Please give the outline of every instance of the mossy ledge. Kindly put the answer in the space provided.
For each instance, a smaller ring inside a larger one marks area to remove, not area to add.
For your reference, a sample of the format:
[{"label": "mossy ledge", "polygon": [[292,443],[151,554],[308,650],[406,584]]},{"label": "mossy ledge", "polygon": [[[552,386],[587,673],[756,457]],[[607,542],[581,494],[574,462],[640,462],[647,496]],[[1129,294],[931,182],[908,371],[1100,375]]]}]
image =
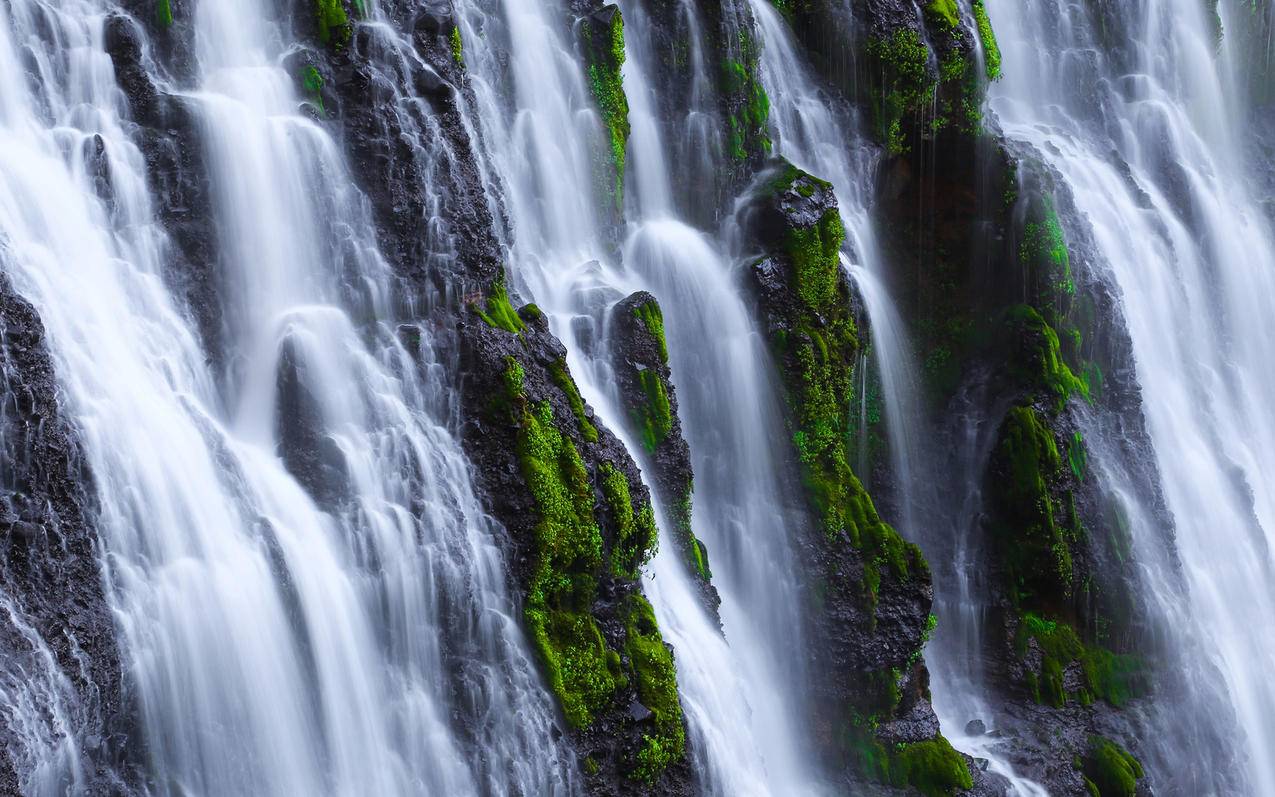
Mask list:
[{"label": "mossy ledge", "polygon": [[922,554],[879,517],[872,500],[850,466],[849,446],[854,420],[854,371],[860,348],[850,286],[839,257],[844,234],[832,186],[783,162],[758,180],[757,195],[747,214],[747,226],[766,255],[751,268],[755,291],[786,398],[789,434],[814,527],[801,546],[814,582],[809,618],[817,646],[814,721],[829,728],[823,754],[850,778],[912,787],[927,794],[948,794],[971,783],[967,762],[940,734],[929,703],[928,676],[919,652],[932,629],[930,572]]},{"label": "mossy ledge", "polygon": [[619,6],[608,4],[584,18],[580,25],[582,47],[584,52],[588,85],[597,105],[607,137],[609,169],[598,170],[607,177],[603,181],[616,212],[622,212],[627,143],[630,132],[628,116],[629,109],[621,72],[625,57],[624,24]]},{"label": "mossy ledge", "polygon": [[1090,797],[1134,797],[1137,792],[1137,784],[1145,775],[1139,760],[1117,743],[1101,736],[1092,736],[1089,740],[1089,750],[1079,764],[1084,777],[1084,783]]},{"label": "mossy ledge", "polygon": [[339,49],[348,44],[352,30],[351,24],[342,0],[314,0],[314,11],[318,40],[324,44]]},{"label": "mossy ledge", "polygon": [[854,373],[859,351],[858,331],[851,310],[850,287],[839,257],[845,234],[831,185],[784,163],[763,189],[760,229],[772,255],[756,263],[751,271],[769,318],[771,348],[780,364],[786,388],[791,438],[801,469],[806,492],[828,541],[844,541],[865,555],[862,595],[869,609],[874,608],[883,569],[900,579],[929,571],[921,552],[880,519],[872,500],[851,468],[847,441],[853,427]]},{"label": "mossy ledge", "polygon": [[516,555],[513,578],[521,596],[524,625],[545,680],[561,707],[563,720],[582,763],[582,776],[600,783],[627,783],[634,794],[658,784],[679,783],[688,778],[684,717],[678,701],[675,660],[641,591],[640,570],[654,553],[657,537],[653,505],[634,462],[617,438],[595,420],[571,376],[561,344],[550,334],[545,317],[531,304],[516,311],[500,279],[483,294],[473,298],[462,324],[463,392],[473,414],[465,420],[464,436],[493,515],[505,526]]},{"label": "mossy ledge", "polygon": [[609,333],[615,358],[613,365],[630,431],[641,443],[653,480],[653,486],[660,498],[680,554],[699,585],[706,608],[714,615],[720,601],[712,585],[707,546],[695,536],[692,526],[693,477],[689,448],[682,434],[676,395],[669,362],[663,315],[656,297],[646,292],[636,292],[613,306],[610,314]]}]

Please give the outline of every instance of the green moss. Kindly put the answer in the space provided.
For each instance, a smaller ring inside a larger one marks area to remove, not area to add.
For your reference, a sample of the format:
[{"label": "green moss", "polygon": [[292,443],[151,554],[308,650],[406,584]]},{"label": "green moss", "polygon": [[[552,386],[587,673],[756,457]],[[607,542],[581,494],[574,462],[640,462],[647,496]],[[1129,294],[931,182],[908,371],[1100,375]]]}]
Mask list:
[{"label": "green moss", "polygon": [[324,85],[323,77],[313,65],[304,67],[301,74],[302,84],[309,100],[321,113],[326,114],[322,96],[322,89]]},{"label": "green moss", "polygon": [[[1098,646],[1086,645],[1069,624],[1026,611],[1021,618],[1014,643],[1021,656],[1026,653],[1031,640],[1035,640],[1041,652],[1041,672],[1029,686],[1037,702],[1060,708],[1073,698],[1085,704],[1099,698],[1118,708],[1123,706],[1133,697],[1141,693],[1141,662],[1134,656],[1116,654]],[[1072,663],[1080,663],[1085,685],[1075,693],[1066,692],[1064,676],[1066,670]]]},{"label": "green moss", "polygon": [[568,371],[565,360],[559,359],[551,364],[548,369],[551,377],[566,396],[577,422],[581,435],[586,442],[593,443],[598,442],[598,432],[596,426],[587,418],[584,402],[576,384]]},{"label": "green moss", "polygon": [[495,282],[489,291],[485,304],[485,310],[480,308],[476,305],[471,305],[471,309],[475,310],[488,325],[513,333],[521,333],[525,325],[511,304],[503,279]]},{"label": "green moss", "polygon": [[1075,287],[1070,266],[1069,249],[1059,218],[1051,200],[1046,199],[1041,217],[1026,224],[1020,249],[1020,259],[1025,265],[1042,269],[1050,277],[1056,290],[1067,295],[1075,294]]},{"label": "green moss", "polygon": [[1068,448],[1068,463],[1073,474],[1077,480],[1083,480],[1086,472],[1087,462],[1087,455],[1083,437],[1080,432],[1075,432]]},{"label": "green moss", "polygon": [[1030,347],[1031,351],[1025,362],[1018,367],[1026,369],[1019,375],[1027,384],[1044,388],[1054,395],[1060,408],[1072,396],[1079,395],[1089,403],[1093,401],[1088,380],[1075,375],[1062,356],[1060,340],[1056,332],[1037,310],[1027,305],[1018,305],[1010,311],[1010,320],[1017,328],[1017,338]]},{"label": "green moss", "polygon": [[908,150],[904,140],[902,122],[905,115],[916,113],[927,106],[933,98],[936,85],[929,73],[930,52],[916,31],[902,27],[888,39],[873,39],[868,42],[868,53],[879,63],[884,76],[884,83],[879,92],[874,92],[873,107],[878,137],[892,155],[902,155]]},{"label": "green moss", "polygon": [[331,44],[338,48],[348,43],[351,33],[351,27],[348,17],[341,0],[315,0],[315,9],[319,40],[325,44]]},{"label": "green moss", "polygon": [[460,67],[464,67],[463,45],[462,36],[459,27],[454,25],[449,35],[449,42],[452,56],[455,63]]},{"label": "green moss", "polygon": [[643,734],[643,742],[630,776],[637,780],[651,784],[671,764],[685,756],[685,740],[682,710],[678,697],[675,665],[672,652],[662,639],[652,607],[640,594],[633,594],[629,599],[629,608],[626,623],[626,643],[625,648],[640,702],[654,714],[651,723],[654,732]]},{"label": "green moss", "polygon": [[628,480],[624,473],[609,463],[603,463],[600,470],[600,479],[603,496],[616,524],[617,536],[611,556],[612,570],[616,576],[632,580],[637,578],[639,569],[654,554],[658,538],[653,511],[650,503],[644,503],[638,511],[634,511]]},{"label": "green moss", "polygon": [[813,227],[790,229],[785,245],[785,252],[794,268],[798,295],[812,312],[819,312],[836,299],[841,275],[839,252],[844,239],[844,230],[837,208],[828,209]]},{"label": "green moss", "polygon": [[171,7],[171,0],[156,0],[156,20],[159,26],[163,28],[167,28],[171,26],[174,20]]},{"label": "green moss", "polygon": [[986,9],[983,0],[974,0],[973,9],[978,34],[983,49],[987,79],[993,81],[998,80],[1002,75],[1002,61],[1000,49]]},{"label": "green moss", "polygon": [[613,13],[604,41],[592,41],[599,33],[587,23],[582,28],[586,43],[588,84],[599,109],[608,137],[613,176],[610,187],[615,208],[619,212],[623,207],[623,189],[627,143],[630,132],[627,98],[623,88],[622,67],[625,60],[624,26],[621,14],[617,8]]},{"label": "green moss", "polygon": [[[860,344],[843,284],[839,251],[845,234],[836,210],[831,208],[812,228],[790,230],[784,240],[783,258],[789,265],[788,277],[793,293],[798,297],[797,314],[783,334],[771,342],[784,365],[792,435],[807,493],[829,539],[843,538],[866,555],[861,591],[867,605],[874,608],[882,574],[887,569],[900,579],[908,576],[914,567],[925,567],[921,553],[880,519],[870,498],[850,466],[850,444],[854,422],[852,415],[853,374]],[[781,191],[814,179],[789,168],[770,187]]]},{"label": "green moss", "polygon": [[641,435],[643,445],[648,452],[654,453],[672,431],[672,412],[665,385],[659,374],[652,369],[638,371],[638,379],[643,394],[642,401],[635,413],[635,420]]},{"label": "green moss", "polygon": [[633,311],[636,317],[641,321],[647,332],[656,339],[661,359],[666,365],[668,361],[668,351],[661,308],[657,302],[652,300],[635,307]]},{"label": "green moss", "polygon": [[671,517],[677,541],[686,561],[692,572],[705,582],[711,581],[708,553],[705,544],[695,536],[692,526],[692,499],[693,487],[689,480],[684,491],[679,499],[675,502],[671,512]]},{"label": "green moss", "polygon": [[549,402],[530,405],[523,392],[524,370],[514,358],[507,358],[503,379],[508,405],[519,425],[515,448],[522,476],[535,503],[537,518],[524,613],[529,634],[540,657],[549,685],[560,700],[566,720],[577,729],[589,726],[595,712],[608,705],[617,687],[617,678],[605,644],[590,609],[596,593],[598,575],[603,566],[602,536],[593,516],[594,498],[587,471],[572,441],[557,429]]},{"label": "green moss", "polygon": [[1072,594],[1074,578],[1071,545],[1079,537],[1079,522],[1050,494],[1050,483],[1060,475],[1061,459],[1052,433],[1039,414],[1031,407],[1020,406],[1010,409],[1004,421],[996,454],[996,466],[1003,479],[997,486],[999,521],[995,529],[1015,597],[1032,605],[1050,605],[1063,601]]},{"label": "green moss", "polygon": [[1090,792],[1098,797],[1133,797],[1136,793],[1137,781],[1144,777],[1144,771],[1139,761],[1130,753],[1117,743],[1102,737],[1094,736],[1089,739],[1090,748],[1080,767],[1086,779],[1086,785]]},{"label": "green moss", "polygon": [[902,745],[893,753],[891,767],[891,783],[897,786],[911,786],[928,797],[945,797],[958,791],[972,788],[973,782],[965,760],[944,737],[939,736],[932,740]]},{"label": "green moss", "polygon": [[768,154],[773,149],[769,133],[770,100],[757,74],[756,56],[746,46],[742,55],[747,61],[728,59],[723,62],[723,92],[739,98],[738,107],[728,118],[727,145],[730,156],[738,161],[746,160],[750,154]]},{"label": "green moss", "polygon": [[874,732],[877,722],[874,715],[866,718],[861,717],[848,729],[847,742],[850,757],[859,771],[868,778],[902,789],[910,788],[928,797],[948,797],[960,791],[972,788],[972,778],[965,760],[942,735],[922,742],[895,745],[893,749],[887,749],[876,737]]},{"label": "green moss", "polygon": [[929,0],[924,7],[927,18],[942,28],[948,30],[955,30],[959,25],[959,10],[954,0]]}]

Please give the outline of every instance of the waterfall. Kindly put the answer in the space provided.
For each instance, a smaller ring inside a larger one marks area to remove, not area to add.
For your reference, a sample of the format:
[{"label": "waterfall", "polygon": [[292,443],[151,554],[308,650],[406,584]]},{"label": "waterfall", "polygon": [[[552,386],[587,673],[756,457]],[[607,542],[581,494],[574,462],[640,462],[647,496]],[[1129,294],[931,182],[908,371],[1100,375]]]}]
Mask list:
[{"label": "waterfall", "polygon": [[[1101,20],[1090,10],[1053,3],[987,0],[1005,48],[1005,80],[992,90],[992,104],[1009,137],[1026,143],[1063,177],[1092,230],[1102,268],[1110,271],[1127,320],[1154,458],[1175,530],[1174,571],[1149,574],[1146,597],[1158,607],[1189,668],[1184,690],[1197,691],[1192,724],[1224,723],[1233,712],[1236,729],[1228,735],[1248,779],[1241,793],[1263,794],[1275,792],[1275,694],[1268,666],[1275,659],[1271,557],[1275,428],[1270,413],[1275,385],[1267,375],[1275,337],[1267,318],[1275,291],[1273,231],[1260,203],[1240,99],[1239,45],[1258,12],[1245,3],[1220,2],[1221,41],[1203,4],[1152,0],[1109,9]],[[1180,715],[1163,720],[1161,750],[1166,765],[1202,750],[1187,737]],[[1165,535],[1152,521],[1132,523],[1138,559],[1149,564],[1161,562]],[[1218,793],[1220,772],[1181,773],[1176,786],[1184,793]],[[1080,85],[1097,87],[1094,95],[1071,90]]]},{"label": "waterfall", "polygon": [[[571,137],[597,142],[603,133],[589,107],[581,65],[572,60],[573,47],[560,38],[568,23],[543,5],[509,1],[498,15],[477,2],[464,4],[467,40],[504,41],[511,49],[513,87],[501,86],[497,51],[476,52],[472,65],[480,124],[492,151],[492,167],[511,209],[511,258],[517,278],[566,344],[582,391],[613,429],[623,429],[624,420],[612,388],[602,329],[607,306],[633,290],[646,287],[662,302],[673,374],[695,469],[694,527],[713,554],[714,582],[721,594],[724,641],[694,597],[672,538],[665,536],[646,583],[662,627],[676,650],[682,697],[687,706],[701,787],[710,794],[778,793],[816,789],[799,719],[803,664],[797,576],[789,544],[783,467],[773,454],[786,440],[776,385],[772,383],[762,342],[743,302],[728,245],[679,221],[651,85],[643,68],[649,63],[641,5],[621,3],[629,31],[623,75],[631,125],[627,233],[618,263],[611,257],[599,209],[605,206],[581,147],[562,148]],[[502,108],[502,90],[515,97],[513,109]],[[692,118],[688,134],[694,140],[704,129]]]},{"label": "waterfall", "polygon": [[[102,42],[106,8],[87,1],[55,4],[20,0],[0,9],[0,78],[3,82],[0,227],[6,274],[41,313],[63,390],[94,474],[107,587],[138,708],[150,792],[160,794],[552,793],[570,791],[573,768],[551,737],[552,710],[529,658],[507,593],[497,529],[480,507],[444,401],[448,385],[425,328],[410,330],[422,354],[415,357],[390,314],[396,285],[375,246],[364,200],[353,188],[333,139],[306,117],[283,68],[281,28],[258,3],[204,1],[197,10],[198,81],[180,95],[197,116],[217,210],[227,373],[213,372],[185,307],[167,290],[164,263],[171,244],[159,226],[138,153]],[[104,158],[110,196],[95,194],[93,152]],[[460,725],[485,744],[481,756],[467,757]],[[36,55],[41,79],[31,84],[19,62]],[[445,660],[456,667],[454,684],[443,678]],[[56,48],[37,45],[43,33],[59,42]]]},{"label": "waterfall", "polygon": [[[0,0],[0,793],[30,795],[442,795],[508,797],[698,793],[715,797],[933,792],[1275,795],[1275,377],[1268,376],[1275,347],[1275,178],[1271,79],[1275,9],[1253,0],[960,0],[802,3],[771,0]],[[620,385],[654,370],[678,431],[653,444]],[[1036,201],[1048,205],[1050,246],[1068,260],[1063,288],[1038,289],[1031,251]],[[1009,322],[1039,309],[1041,326],[1008,341]],[[555,546],[558,524],[589,539]],[[627,340],[635,306],[648,337]],[[654,514],[659,548],[642,564]]]}]

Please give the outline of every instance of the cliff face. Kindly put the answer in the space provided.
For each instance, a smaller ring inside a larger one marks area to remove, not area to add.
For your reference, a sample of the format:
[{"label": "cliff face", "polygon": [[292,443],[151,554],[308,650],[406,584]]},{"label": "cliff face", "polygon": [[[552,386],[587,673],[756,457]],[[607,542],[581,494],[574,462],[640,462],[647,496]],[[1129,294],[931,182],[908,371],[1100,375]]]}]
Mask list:
[{"label": "cliff face", "polygon": [[[1085,243],[1067,193],[1029,153],[1015,151],[981,109],[986,86],[1001,70],[991,23],[977,0],[970,19],[956,2],[852,2],[855,27],[821,0],[774,0],[827,86],[855,108],[881,152],[872,208],[888,270],[924,370],[925,426],[940,451],[961,398],[977,391],[994,440],[976,466],[985,504],[977,543],[992,598],[983,649],[1017,768],[1060,793],[1130,794],[1142,778],[1137,727],[1121,713],[1149,697],[1153,682],[1120,514],[1091,480],[1077,413],[1099,406],[1126,423],[1130,448],[1147,445],[1115,301],[1086,267]],[[411,347],[413,326],[430,328],[455,391],[457,424],[488,511],[503,525],[520,621],[590,794],[692,794],[696,783],[674,652],[662,634],[641,578],[658,540],[654,496],[706,611],[719,611],[710,551],[693,527],[694,476],[673,382],[696,375],[671,373],[660,300],[639,291],[613,304],[607,332],[628,436],[642,445],[647,473],[585,400],[545,316],[512,289],[502,199],[484,170],[483,142],[466,113],[475,100],[452,2],[380,2],[392,31],[358,21],[362,3],[295,1],[297,47],[286,58],[307,114],[339,141],[376,224],[378,243],[398,282],[394,319]],[[706,229],[732,218],[750,255],[744,280],[783,398],[788,438],[781,456],[800,494],[791,528],[804,582],[813,734],[821,762],[838,787],[922,794],[1005,793],[1005,782],[953,748],[938,728],[923,651],[936,624],[935,579],[951,576],[938,510],[927,531],[906,540],[882,515],[907,497],[878,450],[864,473],[856,445],[871,324],[839,257],[846,237],[831,184],[774,156],[753,15],[746,2],[696,2],[698,28],[679,1],[641,2],[659,64],[652,82],[663,128],[683,132],[690,117],[711,119],[713,136],[670,135],[689,187],[675,198],[685,217]],[[5,406],[4,584],[32,628],[0,626],[0,646],[31,656],[42,638],[86,709],[73,733],[90,739],[91,791],[104,794],[135,787],[130,708],[95,556],[91,492],[33,309],[3,285]],[[192,71],[192,1],[164,0],[162,16],[148,3],[128,3],[105,21],[104,37],[173,249],[167,278],[195,319],[211,361],[223,359],[215,226],[197,127],[174,84]],[[628,120],[622,75],[624,19],[615,5],[572,2],[573,27],[613,159],[607,172],[613,239],[623,237]],[[308,399],[287,367],[280,372],[282,459],[319,506],[342,502],[342,467],[306,425]],[[18,760],[0,769],[0,790],[17,791]],[[695,58],[711,63],[709,86],[692,87]]]}]

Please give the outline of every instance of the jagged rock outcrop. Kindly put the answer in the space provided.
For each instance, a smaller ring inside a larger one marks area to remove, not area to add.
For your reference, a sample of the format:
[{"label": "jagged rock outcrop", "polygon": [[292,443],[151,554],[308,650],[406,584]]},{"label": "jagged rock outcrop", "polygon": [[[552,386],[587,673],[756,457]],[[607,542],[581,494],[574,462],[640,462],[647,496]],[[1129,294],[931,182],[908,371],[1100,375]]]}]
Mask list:
[{"label": "jagged rock outcrop", "polygon": [[782,162],[763,185],[748,223],[766,255],[750,269],[766,331],[786,389],[790,431],[815,524],[801,546],[819,603],[811,609],[810,623],[819,642],[811,652],[816,678],[814,708],[828,764],[858,777],[902,787],[947,790],[972,786],[967,763],[939,733],[938,722],[929,703],[928,674],[919,653],[932,627],[929,613],[932,597],[929,568],[919,549],[880,519],[871,499],[850,466],[847,440],[852,421],[853,374],[859,345],[848,280],[839,258],[844,232],[832,186]]},{"label": "jagged rock outcrop", "polygon": [[93,794],[128,794],[136,784],[135,747],[129,747],[126,731],[132,721],[131,706],[125,701],[122,669],[111,611],[104,594],[93,525],[93,481],[61,402],[42,323],[35,309],[14,292],[7,278],[0,278],[0,374],[3,399],[0,417],[0,581],[5,610],[0,615],[0,683],[11,696],[25,691],[30,715],[48,727],[16,727],[0,720],[0,792],[17,795],[30,786],[19,782],[19,767],[27,772],[40,761],[23,757],[49,755],[48,749],[27,747],[39,739],[61,744],[60,734],[71,733],[85,760],[85,785]]},{"label": "jagged rock outcrop", "polygon": [[703,542],[695,536],[692,526],[693,474],[689,448],[682,432],[675,389],[671,377],[661,308],[653,295],[641,290],[615,304],[610,313],[610,321],[614,366],[620,392],[634,435],[640,440],[652,466],[653,483],[674,526],[673,533],[682,557],[699,586],[707,609],[715,615],[721,599],[711,584],[711,571],[708,552]]},{"label": "jagged rock outcrop", "polygon": [[685,724],[678,696],[673,656],[640,589],[639,570],[653,552],[658,533],[648,491],[628,451],[584,403],[565,363],[566,351],[534,304],[515,312],[500,285],[462,321],[462,393],[469,411],[463,436],[494,514],[507,528],[515,553],[513,578],[524,596],[524,620],[549,686],[558,699],[593,794],[650,793],[689,794],[691,777],[685,754]]}]

